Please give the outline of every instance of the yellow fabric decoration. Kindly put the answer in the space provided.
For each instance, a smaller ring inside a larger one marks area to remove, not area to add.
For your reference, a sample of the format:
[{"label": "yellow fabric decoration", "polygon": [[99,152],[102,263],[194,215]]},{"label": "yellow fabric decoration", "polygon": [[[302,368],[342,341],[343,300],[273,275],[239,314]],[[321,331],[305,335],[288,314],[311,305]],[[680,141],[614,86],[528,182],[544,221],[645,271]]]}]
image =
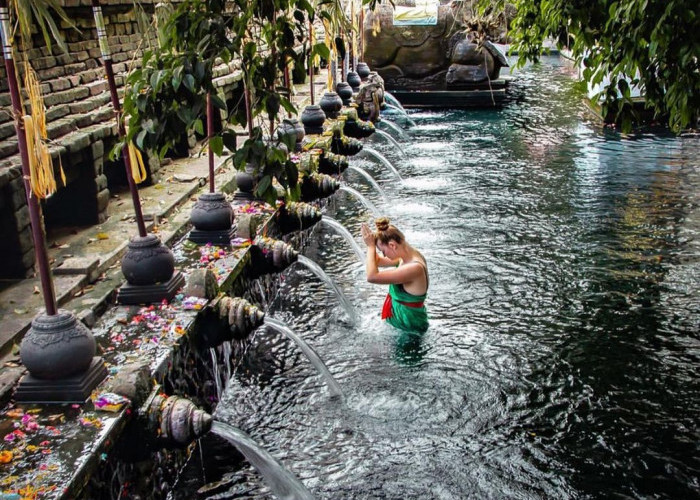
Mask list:
[{"label": "yellow fabric decoration", "polygon": [[134,144],[130,142],[128,145],[128,150],[132,176],[136,184],[143,182],[147,178],[147,174],[141,152],[138,150]]},{"label": "yellow fabric decoration", "polygon": [[[47,144],[47,133],[44,104],[37,77],[29,62],[25,61],[25,89],[27,93],[32,114],[22,116],[25,133],[29,163],[31,190],[37,198],[44,199],[56,192],[57,188],[54,176],[53,163]],[[59,169],[64,187],[66,180],[62,167],[59,160]]]}]

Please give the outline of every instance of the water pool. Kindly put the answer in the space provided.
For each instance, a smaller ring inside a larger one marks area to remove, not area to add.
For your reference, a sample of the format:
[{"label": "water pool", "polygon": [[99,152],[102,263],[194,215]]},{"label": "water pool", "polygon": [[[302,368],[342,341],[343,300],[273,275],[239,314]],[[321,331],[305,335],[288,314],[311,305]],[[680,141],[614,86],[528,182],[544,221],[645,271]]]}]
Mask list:
[{"label": "water pool", "polygon": [[[318,499],[593,498],[698,498],[700,465],[699,440],[700,276],[700,139],[645,132],[623,137],[588,120],[570,68],[553,57],[517,72],[508,103],[500,110],[414,111],[406,160],[381,139],[371,145],[396,163],[404,182],[367,160],[352,161],[374,175],[388,196],[386,201],[359,175],[348,173],[345,178],[393,221],[428,259],[431,281],[427,303],[432,325],[424,336],[401,334],[380,322],[379,313],[386,287],[369,285],[349,245],[331,230],[318,230],[305,252],[333,278],[358,311],[358,323],[351,327],[332,292],[302,266],[288,271],[268,314],[286,322],[320,354],[345,393],[343,401],[329,398],[325,384],[290,340],[260,329],[245,358],[239,364],[215,416],[246,431],[297,475]],[[371,217],[354,199],[342,193],[326,210],[359,237],[359,224]],[[212,498],[268,498],[270,493],[251,470],[243,469],[238,484]],[[205,481],[212,481],[228,470],[227,448],[209,440],[204,441]],[[190,499],[193,487],[182,486],[173,496]]]}]

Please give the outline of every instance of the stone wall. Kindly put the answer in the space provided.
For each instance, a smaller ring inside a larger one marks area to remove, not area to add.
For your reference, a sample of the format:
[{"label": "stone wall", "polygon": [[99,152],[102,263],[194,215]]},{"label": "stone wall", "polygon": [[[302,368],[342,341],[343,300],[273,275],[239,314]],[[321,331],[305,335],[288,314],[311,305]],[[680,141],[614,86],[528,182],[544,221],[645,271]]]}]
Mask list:
[{"label": "stone wall", "polygon": [[[56,44],[47,48],[39,31],[33,34],[32,45],[25,53],[39,77],[46,108],[47,126],[55,168],[61,163],[66,176],[66,185],[43,203],[47,229],[62,226],[94,224],[104,221],[113,183],[126,180],[122,161],[110,162],[107,156],[117,139],[118,133],[99,49],[90,0],[62,0],[62,4],[77,30],[62,22],[61,27],[69,52],[64,54]],[[21,278],[33,273],[34,254],[17,143],[5,69],[0,67],[0,228],[4,237],[0,243],[0,278]],[[121,88],[130,65],[139,65],[141,50],[154,40],[149,28],[157,0],[140,0],[138,9],[132,0],[101,0],[117,84]],[[237,63],[215,68],[216,84],[225,98],[234,93],[240,78]],[[149,154],[147,164],[149,176],[147,183],[157,181],[160,164],[156,158]],[[15,58],[21,78],[23,55]]]}]

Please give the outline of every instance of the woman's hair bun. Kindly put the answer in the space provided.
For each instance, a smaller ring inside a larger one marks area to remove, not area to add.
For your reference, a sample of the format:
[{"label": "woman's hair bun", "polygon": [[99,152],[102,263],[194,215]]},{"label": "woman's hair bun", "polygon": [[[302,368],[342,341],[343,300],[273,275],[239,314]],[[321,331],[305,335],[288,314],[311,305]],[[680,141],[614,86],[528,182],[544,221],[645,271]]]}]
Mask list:
[{"label": "woman's hair bun", "polygon": [[377,230],[381,232],[388,230],[389,226],[390,226],[390,222],[389,218],[386,217],[376,218],[375,222]]}]

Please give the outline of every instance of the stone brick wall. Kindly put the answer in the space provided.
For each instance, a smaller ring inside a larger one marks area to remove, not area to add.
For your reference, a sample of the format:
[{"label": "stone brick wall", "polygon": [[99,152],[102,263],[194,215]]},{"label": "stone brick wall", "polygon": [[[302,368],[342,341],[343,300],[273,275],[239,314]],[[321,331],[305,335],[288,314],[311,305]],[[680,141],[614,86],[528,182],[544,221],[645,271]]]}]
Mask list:
[{"label": "stone brick wall", "polygon": [[[109,179],[125,179],[125,174],[107,175],[104,168],[123,169],[123,163],[106,161],[106,157],[117,139],[117,129],[99,49],[90,0],[62,0],[65,11],[78,29],[72,29],[63,21],[61,27],[69,52],[64,54],[54,43],[52,48],[46,47],[39,31],[33,34],[32,45],[25,53],[39,77],[46,108],[47,127],[55,166],[62,164],[68,184],[43,203],[47,229],[61,225],[91,224],[103,222],[110,197]],[[0,278],[20,278],[31,274],[34,260],[16,136],[4,63],[0,69],[0,228],[5,236],[0,242]],[[154,37],[147,31],[158,0],[140,0],[141,10],[137,10],[132,0],[101,0],[117,84],[121,87],[130,64],[139,65],[141,51]],[[217,85],[224,97],[231,97],[241,77],[237,62],[216,68]],[[157,180],[160,165],[156,158],[148,156],[149,182]],[[23,73],[20,56],[15,58],[20,78]]]}]

